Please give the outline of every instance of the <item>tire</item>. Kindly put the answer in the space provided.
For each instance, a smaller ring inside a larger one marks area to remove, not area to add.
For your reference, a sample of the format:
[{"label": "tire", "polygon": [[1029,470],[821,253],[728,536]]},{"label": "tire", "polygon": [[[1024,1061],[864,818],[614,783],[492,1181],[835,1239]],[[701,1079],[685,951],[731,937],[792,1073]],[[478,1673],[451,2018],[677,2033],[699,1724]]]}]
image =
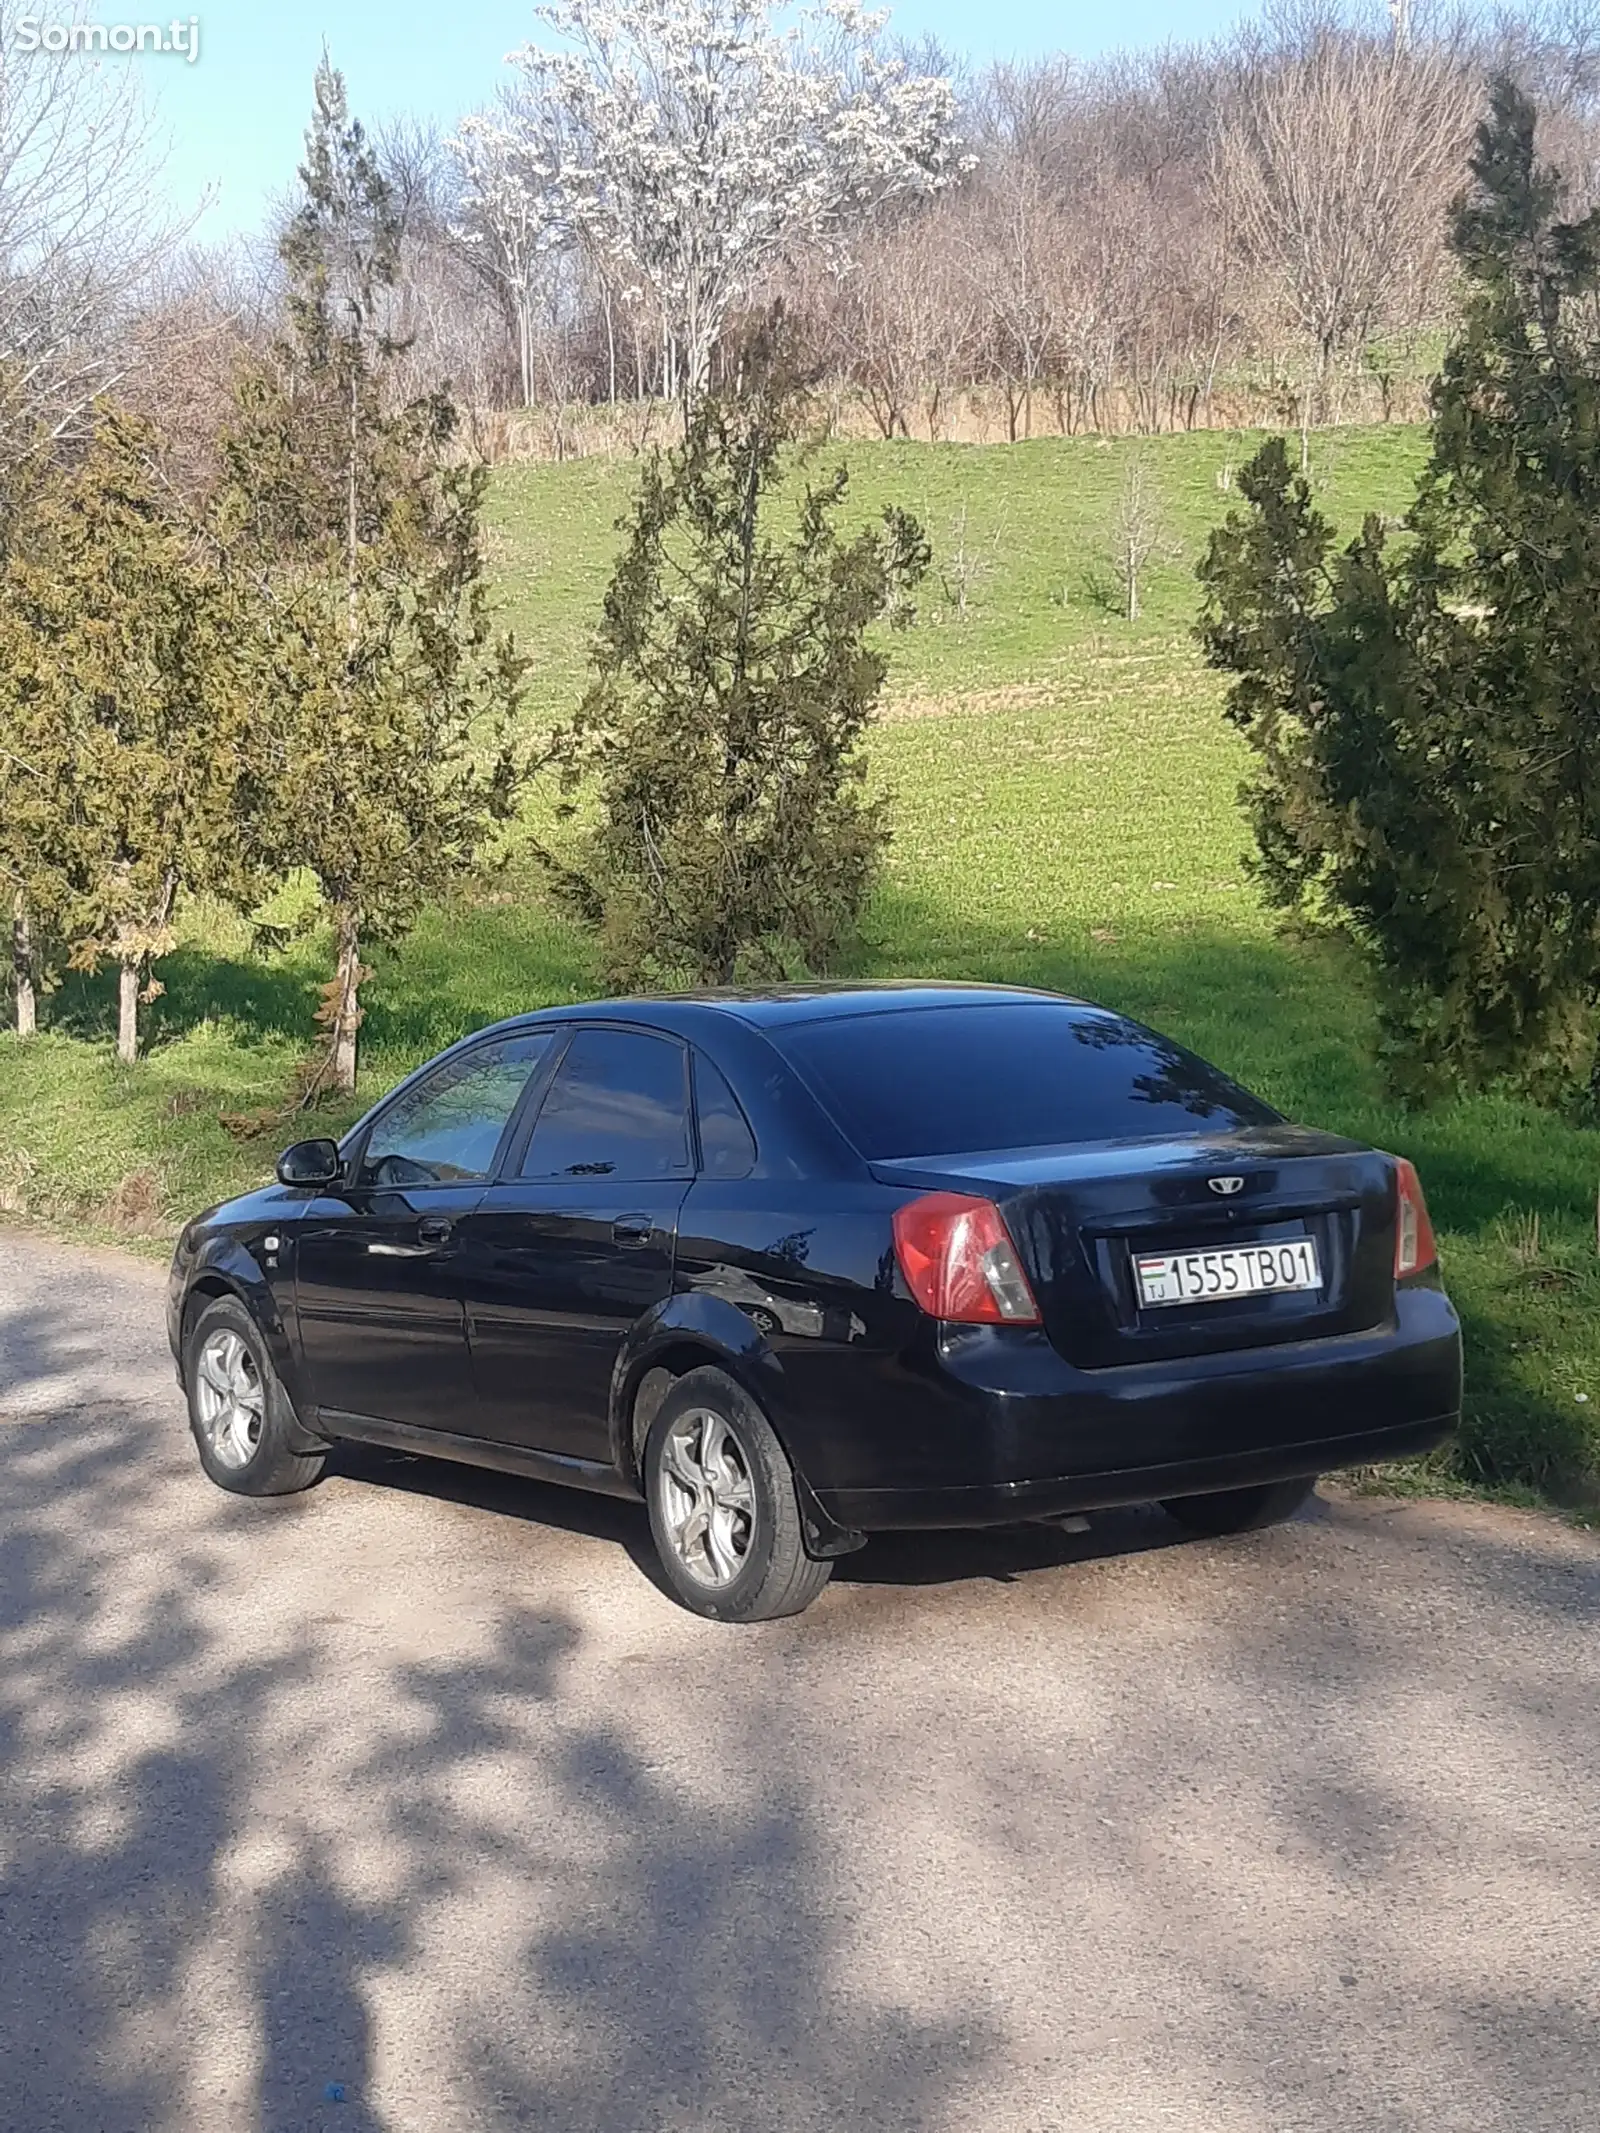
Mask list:
[{"label": "tire", "polygon": [[195,1315],[184,1343],[184,1381],[191,1425],[203,1469],[215,1484],[238,1495],[268,1496],[292,1493],[313,1485],[323,1470],[326,1453],[305,1453],[294,1448],[299,1433],[292,1405],[274,1369],[263,1336],[243,1304],[231,1296],[214,1299]]},{"label": "tire", "polygon": [[813,1560],[805,1551],[792,1467],[761,1409],[737,1383],[715,1367],[700,1367],[675,1380],[653,1417],[644,1448],[643,1471],[652,1531],[664,1575],[674,1595],[690,1611],[711,1619],[748,1624],[798,1614],[814,1601],[831,1576],[832,1562]]},{"label": "tire", "polygon": [[1313,1495],[1318,1477],[1312,1476],[1242,1489],[1163,1500],[1163,1508],[1180,1524],[1194,1534],[1215,1537],[1257,1530],[1291,1520]]}]

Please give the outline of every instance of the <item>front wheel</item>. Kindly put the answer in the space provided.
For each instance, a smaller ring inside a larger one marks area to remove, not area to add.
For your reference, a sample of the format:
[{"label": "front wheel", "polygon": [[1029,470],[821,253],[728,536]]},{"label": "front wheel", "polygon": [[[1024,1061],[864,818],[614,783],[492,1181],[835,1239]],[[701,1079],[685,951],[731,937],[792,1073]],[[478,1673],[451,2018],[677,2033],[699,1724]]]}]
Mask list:
[{"label": "front wheel", "polygon": [[1240,1489],[1164,1500],[1163,1507],[1181,1526],[1198,1535],[1215,1537],[1257,1530],[1291,1520],[1314,1494],[1317,1476]]},{"label": "front wheel", "polygon": [[184,1379],[191,1425],[202,1465],[212,1481],[233,1493],[261,1496],[291,1493],[311,1486],[323,1472],[324,1454],[298,1451],[292,1405],[273,1367],[264,1338],[247,1310],[232,1296],[211,1301],[197,1314],[184,1345]]},{"label": "front wheel", "polygon": [[792,1468],[763,1412],[735,1381],[712,1366],[686,1372],[665,1396],[652,1422],[644,1449],[644,1477],[652,1529],[662,1568],[675,1596],[691,1611],[716,1620],[754,1622],[800,1613],[818,1596],[831,1574],[831,1562],[812,1559],[805,1551]]}]

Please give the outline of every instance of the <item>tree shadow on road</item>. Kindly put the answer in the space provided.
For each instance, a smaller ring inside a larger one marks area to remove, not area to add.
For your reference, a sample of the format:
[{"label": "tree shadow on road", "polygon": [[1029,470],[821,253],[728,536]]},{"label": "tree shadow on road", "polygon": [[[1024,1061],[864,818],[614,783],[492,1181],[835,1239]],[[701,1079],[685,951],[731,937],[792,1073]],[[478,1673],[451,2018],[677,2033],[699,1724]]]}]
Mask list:
[{"label": "tree shadow on road", "polygon": [[[1600,1558],[1583,1535],[1477,1508],[1336,1503],[1283,1531],[1221,1543],[1162,1547],[1155,1513],[1097,1520],[1089,1535],[903,1536],[898,1576],[841,1578],[808,1617],[747,1632],[696,1622],[639,1592],[610,1555],[636,1511],[577,1497],[604,1549],[530,1554],[509,1585],[500,1522],[556,1495],[524,1484],[440,1502],[398,1484],[379,1540],[380,1495],[337,1482],[272,1512],[216,1496],[196,1473],[171,1391],[82,1393],[85,1357],[68,1309],[0,1312],[14,1384],[78,1386],[69,1403],[0,1418],[0,2123],[35,2133],[511,2133],[798,2133],[1258,2126],[1416,2133],[1577,2133],[1592,2121],[1594,1919],[1600,1912],[1600,1774],[1593,1755]],[[969,1576],[922,1580],[923,1550]]]},{"label": "tree shadow on road", "polygon": [[[172,1400],[99,1399],[0,1422],[0,2123],[35,2133],[317,2132],[683,2126],[783,2133],[844,2122],[907,2127],[941,2120],[994,2044],[982,2022],[919,2021],[879,1994],[869,2005],[842,1980],[825,1851],[804,1771],[754,1759],[747,1782],[708,1795],[651,1767],[627,1721],[572,1708],[564,1684],[584,1662],[584,1639],[569,1608],[507,1602],[466,1630],[431,1613],[397,1564],[394,1648],[369,1640],[343,1597],[357,1590],[319,1532],[339,1492],[300,1498],[290,1519],[212,1497],[192,1470]],[[82,1360],[51,1312],[10,1313],[3,1331],[14,1383],[47,1384]],[[442,1654],[406,1657],[407,1626]]]},{"label": "tree shadow on road", "polygon": [[[866,1547],[837,1560],[835,1578],[845,1583],[933,1585],[985,1578],[1008,1583],[1026,1575],[1180,1544],[1185,1534],[1152,1505],[1094,1514],[1086,1531],[1070,1531],[1058,1521],[1038,1521],[978,1530],[905,1531],[871,1536]],[[639,1574],[670,1600],[672,1592],[660,1569],[643,1504],[426,1457],[345,1442],[334,1449],[328,1470],[360,1485],[471,1507],[490,1515],[608,1543],[619,1549]]]}]

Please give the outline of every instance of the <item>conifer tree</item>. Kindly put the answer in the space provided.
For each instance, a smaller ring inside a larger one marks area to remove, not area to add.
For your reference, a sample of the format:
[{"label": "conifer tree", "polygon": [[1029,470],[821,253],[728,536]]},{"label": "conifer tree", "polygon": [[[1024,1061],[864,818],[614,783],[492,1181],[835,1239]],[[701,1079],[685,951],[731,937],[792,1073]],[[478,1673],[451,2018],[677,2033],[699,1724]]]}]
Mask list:
[{"label": "conifer tree", "polygon": [[914,519],[891,509],[880,526],[843,539],[836,523],[848,490],[843,467],[784,496],[782,456],[796,429],[797,401],[780,345],[763,333],[746,353],[743,390],[704,399],[691,411],[684,444],[647,463],[604,608],[591,685],[572,723],[558,733],[549,754],[569,795],[593,780],[599,819],[555,872],[562,892],[602,934],[612,982],[730,982],[743,974],[823,970],[858,920],[889,834],[883,801],[866,796],[860,741],[876,709],[887,661],[867,633],[892,606],[896,626],[913,618],[907,595],[926,570],[930,551]]},{"label": "conifer tree", "polygon": [[1398,542],[1374,518],[1342,553],[1279,442],[1265,446],[1240,481],[1249,509],[1214,534],[1201,574],[1207,596],[1200,634],[1211,661],[1236,675],[1228,707],[1259,759],[1247,796],[1267,890],[1280,905],[1329,909],[1371,948],[1382,979],[1385,1020],[1401,1074],[1442,1072],[1480,1083],[1505,1076],[1552,1095],[1594,1074],[1600,986],[1600,424],[1600,212],[1564,222],[1562,181],[1535,158],[1535,110],[1513,85],[1497,82],[1472,162],[1472,185],[1453,215],[1453,243],[1467,289],[1464,318],[1434,394],[1431,454]]},{"label": "conifer tree", "polygon": [[328,1079],[343,1092],[355,1088],[363,941],[397,939],[478,855],[495,824],[509,818],[522,774],[509,737],[523,670],[510,642],[493,631],[480,548],[484,472],[451,462],[456,410],[444,390],[403,408],[390,406],[385,294],[395,276],[401,227],[389,188],[346,98],[343,79],[323,58],[301,179],[303,198],[280,247],[289,282],[289,335],[272,360],[239,379],[236,416],[224,441],[218,532],[240,582],[256,586],[255,615],[239,653],[260,706],[266,806],[256,830],[262,851],[281,869],[304,867],[315,877],[334,922],[337,964],[322,1017],[329,1036]]},{"label": "conifer tree", "polygon": [[[40,942],[61,943],[81,968],[111,959],[119,971],[118,1053],[128,1063],[137,1055],[139,1004],[160,990],[151,968],[170,945],[174,900],[182,888],[204,888],[247,901],[255,882],[236,818],[248,757],[249,708],[230,680],[238,624],[225,586],[187,533],[170,520],[150,469],[153,438],[133,419],[103,408],[90,448],[78,467],[47,484],[0,567],[0,700],[6,705],[0,856],[13,887],[14,914]],[[30,977],[35,940],[16,946]]]},{"label": "conifer tree", "polygon": [[[42,833],[49,827],[48,783],[36,760],[37,738],[25,730],[25,705],[14,696],[0,696],[0,926],[8,931],[14,1029],[19,1036],[33,1036],[37,1028],[40,914],[35,908],[43,882]],[[0,476],[0,554],[8,554],[56,468],[41,448],[18,455]],[[0,365],[0,396],[12,389],[12,380]]]}]

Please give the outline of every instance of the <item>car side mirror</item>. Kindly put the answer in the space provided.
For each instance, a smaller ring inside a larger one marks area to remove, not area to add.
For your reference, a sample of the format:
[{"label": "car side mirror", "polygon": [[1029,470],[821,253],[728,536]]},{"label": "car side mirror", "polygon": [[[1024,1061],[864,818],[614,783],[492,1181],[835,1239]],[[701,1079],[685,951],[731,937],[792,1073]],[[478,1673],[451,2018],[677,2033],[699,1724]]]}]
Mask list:
[{"label": "car side mirror", "polygon": [[275,1166],[278,1181],[287,1186],[304,1188],[330,1185],[338,1181],[343,1173],[343,1164],[337,1144],[331,1138],[311,1138],[293,1144],[280,1155]]}]

